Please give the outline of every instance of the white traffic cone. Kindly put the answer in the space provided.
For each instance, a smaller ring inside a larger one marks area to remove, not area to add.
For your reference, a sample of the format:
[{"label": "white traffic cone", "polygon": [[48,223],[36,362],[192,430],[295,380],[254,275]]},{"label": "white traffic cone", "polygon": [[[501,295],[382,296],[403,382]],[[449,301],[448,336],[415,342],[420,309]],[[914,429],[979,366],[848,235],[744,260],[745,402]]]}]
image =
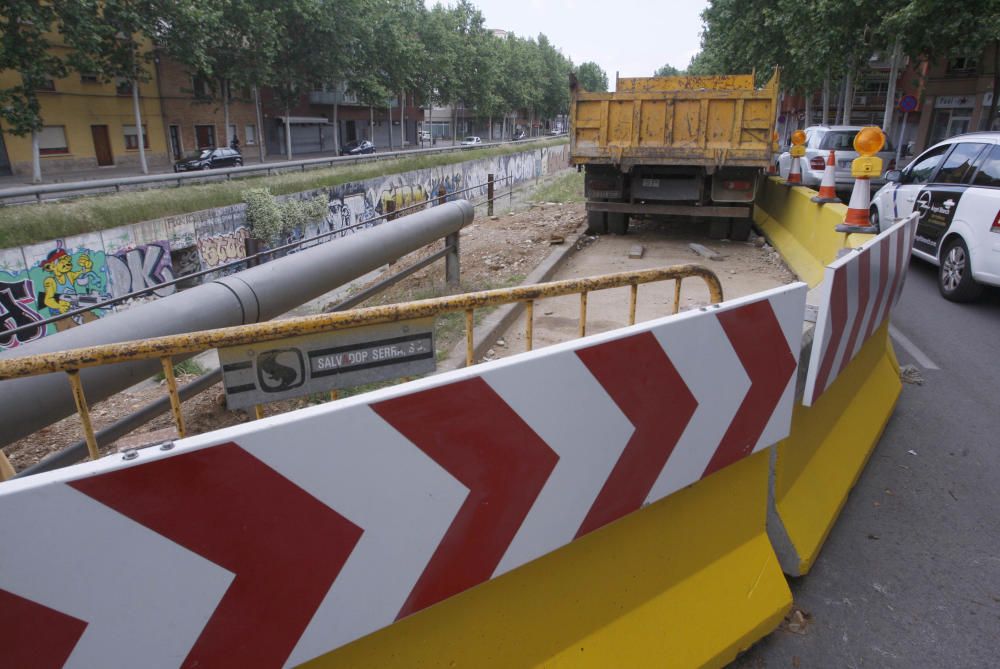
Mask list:
[{"label": "white traffic cone", "polygon": [[836,232],[853,233],[877,234],[878,230],[870,224],[869,214],[870,196],[870,181],[868,177],[857,177],[854,186],[844,223],[836,226]]},{"label": "white traffic cone", "polygon": [[801,185],[801,173],[800,158],[794,156],[790,156],[790,165],[789,174],[785,185]]},{"label": "white traffic cone", "polygon": [[812,201],[818,203],[839,203],[842,201],[836,196],[835,183],[835,166],[836,162],[834,150],[830,150],[826,163],[823,176],[819,190],[818,195],[811,198]]}]

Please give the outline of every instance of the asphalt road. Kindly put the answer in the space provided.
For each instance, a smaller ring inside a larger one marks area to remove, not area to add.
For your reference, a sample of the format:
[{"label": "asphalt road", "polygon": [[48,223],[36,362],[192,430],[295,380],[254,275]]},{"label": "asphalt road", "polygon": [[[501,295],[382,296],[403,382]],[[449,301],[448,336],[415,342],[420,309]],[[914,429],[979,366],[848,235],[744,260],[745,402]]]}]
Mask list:
[{"label": "asphalt road", "polygon": [[980,302],[966,306],[946,302],[937,292],[935,267],[914,259],[901,300],[892,318],[895,329],[911,342],[906,347],[893,338],[900,364],[918,366],[924,385],[905,384],[896,411],[811,572],[791,583],[796,606],[808,616],[804,635],[779,629],[735,661],[732,667],[842,667],[971,668],[1000,666],[1000,354],[1000,290],[989,290]]}]

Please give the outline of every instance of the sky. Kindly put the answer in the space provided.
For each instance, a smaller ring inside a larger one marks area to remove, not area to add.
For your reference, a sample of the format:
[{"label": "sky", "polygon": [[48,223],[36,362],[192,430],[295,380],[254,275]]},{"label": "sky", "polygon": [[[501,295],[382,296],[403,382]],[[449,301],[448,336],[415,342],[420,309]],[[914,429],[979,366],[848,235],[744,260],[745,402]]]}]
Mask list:
[{"label": "sky", "polygon": [[[612,91],[616,70],[622,76],[652,76],[655,70],[666,63],[683,70],[700,47],[701,14],[708,0],[471,0],[483,13],[487,27],[511,31],[522,37],[537,37],[538,33],[544,33],[552,43],[576,64],[591,61],[598,63],[607,74]],[[436,0],[424,0],[428,6],[436,4]]]}]

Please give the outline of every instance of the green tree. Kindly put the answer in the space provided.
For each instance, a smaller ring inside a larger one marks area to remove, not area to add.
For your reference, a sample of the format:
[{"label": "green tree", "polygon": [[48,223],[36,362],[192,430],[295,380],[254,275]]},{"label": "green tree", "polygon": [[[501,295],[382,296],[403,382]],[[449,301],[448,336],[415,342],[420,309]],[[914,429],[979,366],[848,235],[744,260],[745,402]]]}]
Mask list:
[{"label": "green tree", "polygon": [[585,90],[592,92],[607,92],[608,88],[608,77],[604,70],[595,62],[588,61],[580,64],[576,69],[575,73],[579,84]]},{"label": "green tree", "polygon": [[656,70],[653,76],[658,77],[680,76],[686,73],[685,72],[669,64],[665,64]]},{"label": "green tree", "polygon": [[32,180],[36,183],[41,180],[39,152],[39,136],[43,123],[40,104],[37,95],[39,89],[47,87],[52,80],[65,76],[69,68],[66,58],[54,52],[50,40],[52,33],[58,29],[57,14],[53,3],[40,0],[1,0],[0,5],[0,71],[12,70],[18,73],[20,81],[6,88],[0,89],[0,116],[6,131],[18,136],[32,135]]}]

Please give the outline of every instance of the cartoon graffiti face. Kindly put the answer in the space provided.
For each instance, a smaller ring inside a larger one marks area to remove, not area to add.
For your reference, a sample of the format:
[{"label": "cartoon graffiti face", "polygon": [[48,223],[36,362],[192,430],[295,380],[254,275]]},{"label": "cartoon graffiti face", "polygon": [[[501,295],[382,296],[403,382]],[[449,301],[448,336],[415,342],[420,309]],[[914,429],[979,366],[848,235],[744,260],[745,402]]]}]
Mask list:
[{"label": "cartoon graffiti face", "polygon": [[79,256],[77,260],[80,267],[86,272],[92,271],[93,267],[93,262],[88,254],[84,253]]},{"label": "cartoon graffiti face", "polygon": [[43,269],[58,276],[68,273],[72,271],[73,265],[72,256],[68,255],[62,255],[54,259],[43,264]]}]

